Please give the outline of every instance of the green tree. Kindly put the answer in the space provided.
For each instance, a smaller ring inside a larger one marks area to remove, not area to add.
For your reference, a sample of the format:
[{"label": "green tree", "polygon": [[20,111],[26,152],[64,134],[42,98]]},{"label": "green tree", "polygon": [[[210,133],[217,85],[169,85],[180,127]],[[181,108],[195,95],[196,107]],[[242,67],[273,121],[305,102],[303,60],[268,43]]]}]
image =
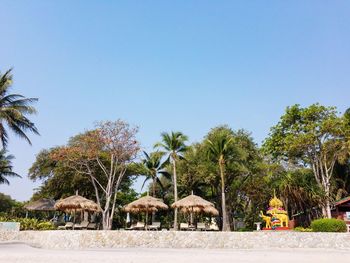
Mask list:
[{"label": "green tree", "polygon": [[159,151],[148,154],[145,151],[144,154],[145,158],[142,160],[143,168],[143,172],[144,171],[142,175],[146,176],[142,188],[148,180],[152,180],[152,193],[153,197],[156,197],[156,187],[157,183],[160,187],[164,188],[160,180],[160,175],[162,175],[166,177],[166,178],[170,178],[170,174],[167,172],[165,168],[166,168],[167,162],[162,162],[162,159],[163,153]]},{"label": "green tree", "polygon": [[7,146],[9,137],[8,134],[7,127],[13,132],[20,137],[25,139],[30,145],[32,143],[26,133],[28,131],[33,133],[39,135],[39,133],[34,123],[29,120],[25,115],[31,115],[36,113],[36,109],[31,105],[38,100],[35,98],[26,98],[19,94],[9,94],[10,88],[13,82],[13,77],[10,69],[3,74],[0,74],[0,138],[3,149]]},{"label": "green tree", "polygon": [[[165,132],[161,134],[162,140],[162,141],[155,144],[155,147],[158,147],[163,149],[166,153],[172,165],[173,171],[173,177],[174,195],[174,199],[175,203],[178,200],[177,183],[176,164],[178,160],[183,158],[183,155],[186,150],[186,146],[185,143],[188,139],[188,137],[182,133],[181,132],[177,132],[165,133]],[[174,228],[177,229],[178,227],[177,220],[177,216],[178,212],[175,208],[174,215]]]},{"label": "green tree", "polygon": [[12,208],[16,205],[16,201],[12,199],[9,195],[6,195],[2,193],[0,193],[0,212],[3,213],[7,214],[10,213]]},{"label": "green tree", "polygon": [[318,104],[314,104],[303,109],[300,105],[295,105],[287,108],[285,113],[281,118],[278,124],[271,128],[270,136],[264,141],[264,150],[276,160],[284,160],[287,164],[301,167],[305,166],[312,169],[316,182],[325,193],[325,201],[323,206],[322,204],[323,216],[331,218],[331,212],[330,208],[331,200],[331,182],[336,162],[345,160],[349,152],[349,138],[350,130],[344,117],[339,117],[335,107],[326,107]]},{"label": "green tree", "polygon": [[19,177],[21,176],[14,172],[13,171],[12,161],[14,158],[14,156],[10,155],[6,155],[6,151],[3,149],[4,150],[0,150],[0,184],[9,184],[9,182],[7,178],[5,177]]},{"label": "green tree", "polygon": [[233,137],[223,134],[214,140],[207,139],[208,149],[208,154],[209,158],[214,158],[217,162],[220,171],[221,189],[221,195],[222,201],[221,199],[222,213],[222,231],[230,231],[229,221],[228,220],[226,206],[226,200],[225,191],[226,187],[225,182],[225,166],[227,158],[229,154],[229,150],[230,146],[233,142]]}]

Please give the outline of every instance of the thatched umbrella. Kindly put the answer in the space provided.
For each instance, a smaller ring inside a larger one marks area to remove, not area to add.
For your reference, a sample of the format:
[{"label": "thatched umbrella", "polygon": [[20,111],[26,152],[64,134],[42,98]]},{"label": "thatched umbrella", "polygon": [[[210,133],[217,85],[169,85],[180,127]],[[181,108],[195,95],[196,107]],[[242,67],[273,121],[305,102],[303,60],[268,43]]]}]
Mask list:
[{"label": "thatched umbrella", "polygon": [[36,201],[31,202],[25,205],[24,207],[26,210],[35,211],[54,211],[55,209],[55,201],[52,199],[48,199],[44,198]]},{"label": "thatched umbrella", "polygon": [[93,201],[76,194],[67,198],[58,200],[55,205],[55,209],[63,211],[73,211],[71,210],[78,211],[83,211],[98,212],[102,211],[101,207]]},{"label": "thatched umbrella", "polygon": [[148,195],[143,197],[142,197],[137,200],[134,201],[125,206],[124,206],[123,210],[127,212],[134,213],[146,212],[146,224],[147,226],[148,218],[148,213],[151,212],[156,212],[161,209],[164,210],[168,209],[168,207],[166,204],[165,205],[161,199],[155,198]]},{"label": "thatched umbrella", "polygon": [[185,208],[180,209],[181,212],[184,213],[202,213],[214,216],[218,216],[219,215],[219,211],[214,207],[213,206],[210,206],[202,208],[197,207]]},{"label": "thatched umbrella", "polygon": [[205,213],[213,215],[217,215],[219,214],[218,210],[214,207],[214,204],[204,199],[199,196],[195,195],[192,192],[192,194],[184,198],[179,200],[171,205],[172,208],[177,208],[181,211],[185,213],[190,213],[190,222],[192,225],[192,214],[195,213]]}]

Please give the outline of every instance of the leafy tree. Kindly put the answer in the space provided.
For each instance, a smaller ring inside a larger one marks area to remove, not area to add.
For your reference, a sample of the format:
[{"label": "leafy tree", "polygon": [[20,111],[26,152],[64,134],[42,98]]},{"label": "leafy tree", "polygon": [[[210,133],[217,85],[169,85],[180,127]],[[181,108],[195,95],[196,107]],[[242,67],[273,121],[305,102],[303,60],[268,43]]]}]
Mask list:
[{"label": "leafy tree", "polygon": [[9,195],[6,195],[2,193],[0,193],[0,212],[3,213],[7,213],[11,212],[12,206],[13,208],[16,204],[16,201],[12,199]]},{"label": "leafy tree", "polygon": [[167,172],[165,168],[166,168],[167,162],[162,162],[162,159],[163,153],[159,152],[154,152],[148,155],[145,151],[144,154],[145,158],[142,160],[143,168],[143,173],[146,177],[143,183],[143,187],[145,183],[149,180],[152,180],[152,193],[153,197],[156,197],[156,187],[157,183],[160,187],[163,187],[159,176],[162,175],[166,177],[166,178],[170,178],[171,175]]},{"label": "leafy tree", "polygon": [[345,160],[349,152],[349,127],[343,117],[338,117],[335,107],[325,107],[318,104],[314,104],[303,109],[300,105],[295,105],[287,108],[285,113],[281,118],[278,124],[271,128],[270,136],[264,141],[264,150],[276,160],[283,160],[291,164],[301,167],[305,166],[312,169],[316,182],[325,193],[325,201],[322,208],[324,216],[331,218],[330,202],[331,204],[331,182],[336,162]]},{"label": "leafy tree", "polygon": [[[180,132],[176,132],[166,133],[165,132],[161,134],[162,140],[162,141],[155,144],[155,147],[158,147],[163,149],[166,153],[172,165],[173,171],[173,177],[174,195],[174,199],[175,203],[178,200],[177,183],[176,164],[178,160],[182,158],[185,151],[186,151],[186,147],[185,143],[188,139],[187,136]],[[177,229],[178,227],[177,220],[177,216],[178,212],[175,208],[174,215],[174,228]]]},{"label": "leafy tree", "polygon": [[221,188],[221,193],[222,199],[221,203],[222,207],[222,216],[223,220],[222,225],[223,223],[222,230],[224,231],[228,231],[231,229],[230,228],[227,215],[226,205],[225,188],[226,190],[225,181],[225,164],[229,154],[229,149],[230,145],[233,141],[233,137],[228,136],[224,134],[223,134],[215,140],[213,141],[209,139],[207,139],[208,147],[208,156],[217,160],[220,172]]},{"label": "leafy tree", "polygon": [[0,184],[9,184],[9,182],[7,178],[5,177],[19,177],[21,176],[14,172],[13,171],[12,161],[14,158],[14,156],[10,155],[6,155],[6,151],[3,149],[1,150],[0,151]]},{"label": "leafy tree", "polygon": [[[119,120],[115,122],[102,122],[97,125],[95,130],[89,131],[76,137],[68,146],[59,148],[53,155],[53,159],[64,162],[68,167],[83,175],[87,176],[92,184],[96,197],[97,203],[103,207],[102,217],[103,229],[107,230],[112,228],[112,223],[114,214],[116,207],[117,193],[123,179],[127,173],[128,165],[134,160],[139,149],[139,144],[135,137],[138,130],[136,127],[132,127],[127,123]],[[103,175],[102,179],[93,172],[98,168]]]},{"label": "leafy tree", "polygon": [[26,133],[28,131],[33,133],[39,135],[39,133],[34,123],[29,120],[26,115],[31,115],[36,113],[36,109],[30,105],[38,100],[35,98],[26,98],[19,94],[9,94],[10,88],[13,82],[13,77],[11,73],[12,69],[11,69],[0,75],[0,137],[1,143],[3,148],[6,148],[9,139],[7,127],[13,132],[20,137],[26,140],[30,144],[32,143]]}]

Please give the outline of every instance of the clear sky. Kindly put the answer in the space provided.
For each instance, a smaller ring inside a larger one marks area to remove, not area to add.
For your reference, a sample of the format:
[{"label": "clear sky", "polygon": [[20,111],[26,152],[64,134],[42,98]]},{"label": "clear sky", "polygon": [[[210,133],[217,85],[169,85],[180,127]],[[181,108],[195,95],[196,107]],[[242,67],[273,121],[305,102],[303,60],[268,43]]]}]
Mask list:
[{"label": "clear sky", "polygon": [[16,156],[15,171],[22,175],[23,179],[11,179],[11,186],[1,185],[0,190],[19,200],[27,200],[39,183],[31,183],[27,178],[28,169],[41,149],[66,143],[69,137],[92,127],[95,121],[123,119],[140,127],[139,138],[146,151],[158,140],[162,131],[179,130],[188,135],[191,142],[200,140],[213,127],[220,124],[228,124],[234,129],[244,128],[250,131],[258,144],[267,136],[270,127],[278,121],[286,106],[298,103],[305,106],[315,102],[335,106],[342,112],[350,105],[350,1],[219,1],[191,0],[165,1],[86,1],[28,1],[0,0],[0,69],[3,73],[8,67],[14,67],[14,80],[13,91],[32,97],[39,97],[37,107],[39,114],[33,118],[42,136],[32,136],[33,147],[12,135],[9,146],[10,153]]}]

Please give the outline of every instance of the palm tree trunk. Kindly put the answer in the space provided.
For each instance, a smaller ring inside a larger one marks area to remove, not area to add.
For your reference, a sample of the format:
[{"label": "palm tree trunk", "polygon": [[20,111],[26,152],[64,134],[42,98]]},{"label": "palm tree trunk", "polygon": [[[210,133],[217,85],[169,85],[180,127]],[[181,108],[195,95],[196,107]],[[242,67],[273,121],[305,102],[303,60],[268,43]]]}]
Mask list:
[{"label": "palm tree trunk", "polygon": [[226,206],[225,188],[224,167],[224,162],[222,158],[219,159],[219,164],[221,180],[221,184],[222,202],[222,231],[230,231],[230,228],[228,222]]},{"label": "palm tree trunk", "polygon": [[[155,199],[156,195],[155,192],[156,178],[157,178],[156,175],[153,177],[152,193],[152,194]],[[153,210],[152,215],[151,222],[153,223],[155,219],[155,213]]]},{"label": "palm tree trunk", "polygon": [[[177,188],[177,184],[176,167],[176,162],[174,158],[173,159],[173,173],[174,195],[174,201],[177,202],[178,198]],[[178,230],[178,224],[177,220],[178,210],[179,209],[175,208],[174,213],[174,229],[177,230]]]}]

